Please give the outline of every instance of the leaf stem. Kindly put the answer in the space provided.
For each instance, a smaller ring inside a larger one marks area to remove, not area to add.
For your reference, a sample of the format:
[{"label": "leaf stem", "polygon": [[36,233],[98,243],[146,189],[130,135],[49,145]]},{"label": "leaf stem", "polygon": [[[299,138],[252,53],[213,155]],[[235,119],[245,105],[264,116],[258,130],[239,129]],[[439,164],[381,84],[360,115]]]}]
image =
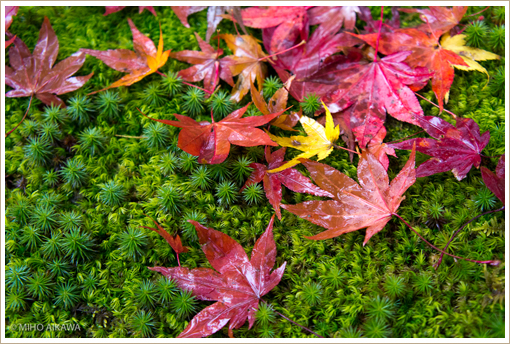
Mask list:
[{"label": "leaf stem", "polygon": [[[273,308],[273,311],[279,315],[283,318],[292,323],[311,333],[320,338],[326,338],[322,336],[308,328],[292,320],[281,313],[277,311]],[[269,305],[265,300],[261,299],[259,299],[263,302]]]},{"label": "leaf stem", "polygon": [[461,257],[445,252],[445,251],[438,248],[432,244],[423,237],[399,215],[396,213],[391,214],[394,215],[400,219],[402,221],[417,235],[426,243],[431,247],[441,252],[454,258],[461,259],[472,262],[477,263],[483,264],[496,265],[496,266],[500,264],[500,260],[488,260],[484,261],[474,260],[467,258]]},{"label": "leaf stem", "polygon": [[[501,211],[505,209],[505,206],[502,207],[498,209],[485,212],[476,216],[465,223],[454,233],[444,248],[445,251],[456,236],[457,236],[459,232],[463,229],[470,223],[482,216],[485,215]],[[438,261],[434,264],[434,268],[437,270],[442,261],[442,260],[444,253],[441,253],[441,255]]]},{"label": "leaf stem", "polygon": [[489,6],[486,7],[486,8],[476,13],[466,16],[465,17],[465,18],[477,15],[485,11],[489,8],[491,7]]},{"label": "leaf stem", "polygon": [[340,146],[335,144],[333,144],[333,147],[336,149],[350,151],[348,152],[354,153],[358,155],[360,155],[360,153],[346,148]]},{"label": "leaf stem", "polygon": [[5,134],[5,138],[6,138],[14,131],[18,128],[25,119],[28,114],[29,110],[31,106],[32,98],[33,100],[33,95],[31,95],[29,102],[28,108],[27,109],[21,121],[12,129],[7,133]]},{"label": "leaf stem", "polygon": [[274,54],[263,57],[257,60],[259,61],[259,62],[267,59],[274,56],[284,53],[307,43],[306,42],[305,40],[302,40],[300,43],[292,47],[282,51],[274,53]]},{"label": "leaf stem", "polygon": [[377,38],[375,51],[374,56],[374,57],[377,62],[378,57],[377,56],[381,31],[383,20],[383,16],[384,6],[381,6],[381,16],[379,28],[378,30],[378,34]]},{"label": "leaf stem", "polygon": [[141,139],[145,137],[143,136],[137,136],[121,135],[115,135],[117,137],[128,138]]},{"label": "leaf stem", "polygon": [[[425,100],[438,108],[439,108],[439,106],[433,102],[426,98],[415,92],[415,96],[416,95],[421,98]],[[452,112],[446,109],[443,109],[443,110],[451,115],[455,118],[459,117]]]}]

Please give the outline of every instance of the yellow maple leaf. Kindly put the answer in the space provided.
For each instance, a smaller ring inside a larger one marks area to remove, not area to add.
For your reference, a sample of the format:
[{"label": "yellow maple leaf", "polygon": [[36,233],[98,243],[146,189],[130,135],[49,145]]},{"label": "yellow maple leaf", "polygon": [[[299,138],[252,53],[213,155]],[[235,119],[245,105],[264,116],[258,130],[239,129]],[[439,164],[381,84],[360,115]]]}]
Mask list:
[{"label": "yellow maple leaf", "polygon": [[481,49],[465,46],[465,34],[459,34],[452,37],[447,33],[441,37],[441,46],[445,49],[452,51],[461,57],[468,66],[455,65],[451,65],[458,69],[466,71],[473,71],[475,70],[486,74],[489,82],[489,75],[486,69],[477,62],[475,61],[480,61],[500,59],[499,55]]},{"label": "yellow maple leaf", "polygon": [[332,116],[329,110],[323,103],[323,105],[326,111],[326,120],[325,127],[320,124],[310,117],[304,116],[300,117],[300,122],[308,136],[279,137],[269,134],[272,140],[281,145],[281,146],[294,148],[304,152],[278,168],[268,171],[268,173],[273,173],[281,171],[301,163],[299,159],[312,157],[316,155],[319,156],[317,160],[321,160],[327,157],[332,152],[334,143],[339,138],[340,129],[338,125],[335,128]]}]

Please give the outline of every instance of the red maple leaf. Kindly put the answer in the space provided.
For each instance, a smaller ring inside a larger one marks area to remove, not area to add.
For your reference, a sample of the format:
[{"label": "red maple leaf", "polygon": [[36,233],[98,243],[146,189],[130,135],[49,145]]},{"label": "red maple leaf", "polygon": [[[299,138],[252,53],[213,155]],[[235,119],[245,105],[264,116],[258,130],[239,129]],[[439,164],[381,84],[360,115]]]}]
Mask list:
[{"label": "red maple leaf", "polygon": [[481,172],[483,180],[486,185],[501,201],[505,206],[505,156],[503,155],[499,160],[497,165],[495,174],[491,171],[485,167],[481,167]]},{"label": "red maple leaf", "polygon": [[397,157],[393,148],[389,147],[387,144],[383,143],[383,141],[387,133],[385,127],[381,127],[380,131],[377,134],[368,144],[367,148],[369,152],[375,156],[384,167],[387,171],[389,164],[389,160],[387,155],[391,155]]},{"label": "red maple leaf", "polygon": [[323,232],[308,238],[315,240],[329,239],[340,235],[367,227],[364,246],[373,235],[382,230],[397,210],[402,200],[404,192],[415,182],[415,152],[414,148],[404,167],[390,184],[387,172],[375,156],[364,150],[357,168],[359,184],[344,174],[333,168],[324,164],[307,160],[303,163],[310,173],[313,180],[320,188],[334,195],[333,200],[325,201],[309,201],[295,205],[282,205],[283,208],[309,221],[327,229]]},{"label": "red maple leaf", "polygon": [[[412,68],[425,67],[433,72],[432,81],[432,88],[438,100],[438,104],[441,112],[443,109],[443,102],[449,91],[454,78],[454,69],[453,65],[470,67],[462,58],[454,52],[443,48],[439,43],[439,38],[443,32],[439,30],[432,33],[428,33],[415,29],[400,29],[390,33],[382,33],[380,39],[378,46],[381,53],[388,55],[400,52],[407,51],[412,52],[406,56],[405,62]],[[366,35],[354,35],[357,37],[364,40],[373,47],[377,47],[377,34],[368,34]]]},{"label": "red maple leaf", "polygon": [[360,8],[357,6],[317,6],[308,10],[309,22],[310,26],[326,23],[333,22],[340,23],[340,28],[343,23],[346,30],[353,30],[356,22],[356,13],[360,13]]},{"label": "red maple leaf", "polygon": [[233,112],[220,121],[211,123],[206,121],[198,122],[191,118],[182,115],[174,114],[178,121],[153,119],[152,120],[177,127],[182,128],[178,138],[178,147],[190,154],[198,157],[199,163],[216,164],[223,162],[227,157],[229,153],[231,143],[240,146],[249,147],[263,145],[278,146],[269,137],[265,132],[254,127],[260,126],[267,123],[284,112],[285,110],[272,114],[261,116],[256,116],[241,118],[251,103],[248,103],[246,106]]},{"label": "red maple leaf", "polygon": [[379,32],[379,27],[382,32],[392,32],[396,29],[400,28],[400,16],[398,11],[396,7],[391,7],[392,17],[390,20],[387,20],[381,24],[381,20],[374,20],[372,16],[370,8],[366,6],[359,6],[360,11],[359,18],[366,23],[362,31],[364,33],[375,33]]},{"label": "red maple leaf", "polygon": [[231,62],[225,59],[218,59],[223,53],[222,49],[215,50],[212,46],[207,43],[196,33],[195,34],[199,46],[202,51],[193,51],[187,50],[169,54],[172,58],[195,65],[179,72],[178,74],[184,81],[197,82],[204,79],[204,88],[212,93],[219,82],[219,78],[225,81],[231,86],[234,86],[232,75],[230,68]]},{"label": "red maple leaf", "polygon": [[360,146],[365,147],[370,140],[379,132],[385,122],[386,111],[396,119],[418,125],[417,118],[423,116],[423,111],[413,91],[419,89],[425,85],[431,75],[425,68],[412,69],[402,62],[411,52],[402,52],[369,62],[359,61],[345,63],[345,56],[334,56],[324,62],[324,65],[319,72],[305,79],[313,83],[332,86],[331,90],[321,99],[332,112],[338,112],[352,106],[350,125]]},{"label": "red maple leaf", "polygon": [[[5,32],[7,33],[9,28],[12,23],[14,15],[15,16],[16,16],[19,8],[19,6],[6,6],[5,9]],[[11,44],[14,42],[16,35],[5,42],[5,48],[6,48]]]},{"label": "red maple leaf", "polygon": [[441,6],[429,6],[429,9],[411,9],[407,8],[405,9],[401,8],[399,11],[407,13],[420,13],[420,17],[425,23],[417,27],[417,29],[428,32],[438,30],[445,32],[456,26],[460,21],[468,9],[468,6],[454,6],[450,8]]},{"label": "red maple leaf", "polygon": [[61,61],[53,66],[57,58],[59,48],[58,39],[47,17],[45,18],[40,31],[38,42],[31,54],[24,42],[19,37],[15,37],[14,44],[9,51],[9,59],[11,67],[5,65],[5,84],[15,89],[10,91],[5,95],[8,97],[25,97],[34,95],[46,105],[54,105],[65,107],[64,102],[56,96],[77,90],[79,88],[92,77],[93,73],[86,76],[70,77],[79,70],[84,63],[86,55],[80,51]]},{"label": "red maple leaf", "polygon": [[204,268],[190,269],[181,267],[166,268],[162,267],[153,267],[148,269],[159,272],[175,281],[180,288],[192,291],[194,296],[201,300],[217,302],[198,313],[178,337],[182,338],[205,337],[217,332],[229,322],[229,336],[233,338],[233,330],[242,326],[248,320],[250,329],[255,321],[255,313],[258,307],[259,300],[279,283],[285,270],[286,262],[271,273],[276,259],[276,247],[273,237],[272,229],[274,220],[274,214],[264,234],[258,239],[253,248],[250,260],[241,245],[224,233],[205,227],[197,222],[189,220],[195,227],[203,250],[209,262],[215,270]]},{"label": "red maple leaf", "polygon": [[[106,11],[105,12],[103,15],[104,16],[120,11],[126,7],[127,6],[105,6]],[[158,16],[157,15],[153,7],[151,6],[139,6],[139,14],[140,14],[146,9],[151,12],[154,16]]]},{"label": "red maple leaf", "polygon": [[183,246],[179,235],[178,234],[174,237],[171,235],[161,226],[153,219],[149,217],[154,223],[157,227],[157,229],[151,227],[145,226],[139,226],[144,228],[149,229],[157,233],[163,237],[176,253],[179,266],[180,266],[179,255],[180,253],[184,253],[189,251],[188,248]]},{"label": "red maple leaf", "polygon": [[433,157],[420,165],[417,169],[417,177],[423,177],[451,170],[458,180],[462,180],[470,170],[473,165],[477,168],[480,166],[481,160],[480,153],[488,143],[490,139],[490,134],[487,130],[481,137],[479,127],[475,121],[471,119],[456,117],[456,127],[441,118],[432,116],[424,116],[419,121],[422,128],[435,139],[425,138],[417,138],[398,143],[387,145],[391,148],[407,150],[412,148],[415,142],[417,151]]},{"label": "red maple leaf", "polygon": [[293,168],[289,168],[279,172],[273,173],[268,173],[267,171],[277,168],[285,164],[284,159],[286,148],[282,148],[272,153],[269,146],[265,147],[265,156],[268,166],[258,163],[249,164],[254,170],[240,191],[249,186],[263,181],[264,187],[268,200],[275,210],[278,217],[281,221],[280,203],[282,198],[282,184],[294,192],[311,194],[316,196],[333,197],[333,195],[321,189],[313,184],[308,178],[304,176],[297,170]]}]

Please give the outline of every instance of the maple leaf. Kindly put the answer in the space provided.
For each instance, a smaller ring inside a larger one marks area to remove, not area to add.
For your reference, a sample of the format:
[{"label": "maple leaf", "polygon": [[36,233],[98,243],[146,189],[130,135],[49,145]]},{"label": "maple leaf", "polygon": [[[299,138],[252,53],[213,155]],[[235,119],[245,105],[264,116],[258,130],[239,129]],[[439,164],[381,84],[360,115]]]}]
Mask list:
[{"label": "maple leaf", "polygon": [[350,125],[360,146],[365,147],[370,140],[378,133],[383,126],[386,118],[386,111],[396,119],[418,125],[417,118],[423,116],[423,111],[413,91],[423,87],[431,76],[425,68],[412,69],[402,62],[412,52],[400,52],[368,63],[361,61],[349,62],[345,63],[345,56],[333,57],[325,61],[323,66],[319,72],[307,78],[308,81],[332,86],[332,88],[322,99],[332,112],[339,112],[351,106]]},{"label": "maple leaf", "polygon": [[146,215],[150,219],[152,220],[157,227],[157,229],[151,227],[145,226],[140,226],[140,227],[152,230],[162,236],[177,254],[177,259],[180,267],[179,255],[180,253],[184,253],[189,251],[188,248],[183,246],[179,235],[175,235],[175,238],[171,235],[161,226],[153,219]]},{"label": "maple leaf", "polygon": [[417,169],[417,177],[426,177],[434,174],[451,170],[459,182],[465,177],[473,165],[477,168],[480,166],[481,160],[480,153],[488,143],[490,139],[490,134],[487,130],[481,137],[479,127],[473,119],[456,117],[456,127],[441,118],[432,116],[424,116],[420,121],[420,125],[426,132],[437,140],[426,138],[417,138],[398,143],[387,145],[391,148],[409,150],[416,142],[416,150],[433,157],[420,165]]},{"label": "maple leaf", "polygon": [[389,20],[387,20],[381,24],[381,20],[374,20],[372,16],[370,8],[366,6],[359,6],[360,11],[359,14],[359,18],[366,23],[362,31],[364,33],[375,33],[379,32],[379,27],[382,32],[392,32],[396,29],[400,28],[400,16],[399,12],[396,7],[391,7],[392,18]]},{"label": "maple leaf", "polygon": [[340,22],[340,28],[342,24],[348,30],[353,30],[356,22],[356,13],[360,13],[360,9],[359,6],[318,6],[312,8],[308,10],[309,22],[310,27],[311,26],[331,22]]},{"label": "maple leaf", "polygon": [[70,77],[79,70],[84,63],[86,55],[80,51],[61,61],[53,66],[57,58],[59,46],[57,37],[47,17],[45,18],[40,31],[38,42],[31,54],[24,42],[19,37],[15,37],[14,44],[9,51],[9,59],[11,67],[5,65],[5,84],[15,89],[10,91],[5,95],[8,97],[25,97],[34,95],[46,105],[54,105],[65,107],[64,102],[56,96],[74,91],[79,88],[92,77],[93,73],[86,76]]},{"label": "maple leaf", "polygon": [[170,53],[170,50],[163,52],[163,36],[160,26],[160,36],[157,50],[152,40],[151,40],[137,29],[132,20],[128,18],[128,22],[130,26],[133,36],[133,41],[134,51],[124,49],[120,49],[101,51],[86,49],[79,49],[82,51],[103,61],[105,64],[114,69],[129,74],[123,77],[106,88],[90,93],[91,94],[97,93],[108,89],[123,86],[129,86],[139,81],[145,77],[155,72],[166,63]]},{"label": "maple leaf", "polygon": [[271,169],[268,173],[274,173],[279,172],[296,165],[300,163],[300,159],[309,158],[315,155],[318,155],[318,160],[321,160],[325,158],[331,153],[334,148],[334,142],[338,139],[340,130],[339,126],[334,127],[333,119],[327,107],[325,106],[326,112],[326,119],[325,126],[323,126],[310,117],[304,116],[300,117],[300,122],[308,136],[277,137],[271,134],[268,135],[280,145],[286,147],[291,147],[300,150],[304,152],[288,162],[276,168]]},{"label": "maple leaf", "polygon": [[[443,35],[439,44],[439,38],[441,34],[441,29],[430,34],[416,29],[400,29],[390,33],[382,33],[380,39],[378,47],[380,52],[387,55],[405,51],[411,52],[404,61],[412,68],[425,67],[432,71],[433,75],[431,80],[432,88],[438,100],[438,104],[441,112],[443,109],[443,100],[448,101],[448,94],[454,78],[454,67],[459,69],[472,71],[477,70],[485,73],[488,75],[486,70],[474,60],[485,60],[500,59],[498,55],[479,49],[465,46],[465,35],[457,35],[452,37],[448,34]],[[377,34],[369,34],[365,35],[353,35],[363,40],[375,48],[377,45]]]},{"label": "maple leaf", "polygon": [[[120,11],[126,7],[127,6],[105,6],[106,11],[105,12],[103,15],[104,16]],[[151,6],[139,6],[139,14],[140,14],[146,9],[151,12],[154,16],[158,16],[157,15],[153,7]]]},{"label": "maple leaf", "polygon": [[322,190],[316,186],[306,177],[301,174],[298,170],[291,168],[286,169],[282,171],[274,173],[267,172],[284,164],[285,147],[271,153],[270,147],[266,145],[265,152],[266,161],[270,164],[268,166],[258,163],[253,163],[249,165],[254,170],[240,191],[251,185],[256,184],[263,180],[264,189],[267,197],[270,203],[273,207],[279,219],[281,220],[281,215],[280,204],[282,197],[282,184],[294,192],[311,194],[316,196],[333,197],[330,193]]},{"label": "maple leaf", "polygon": [[[229,17],[224,15],[224,13],[231,13],[231,17],[228,18],[235,20],[238,24],[239,23],[244,33],[246,32],[242,19],[241,14],[241,10],[239,6],[210,6],[207,13],[208,28],[206,34],[206,42],[210,42],[209,41],[216,29],[219,24],[224,17]],[[190,26],[187,20],[187,17],[192,14],[204,10],[208,6],[171,6],[172,9],[177,16],[181,22],[185,27],[190,28]]]},{"label": "maple leaf", "polygon": [[277,146],[265,132],[254,127],[260,126],[267,123],[278,116],[286,110],[271,114],[262,116],[256,116],[241,118],[250,104],[249,102],[246,106],[233,112],[220,121],[211,123],[206,121],[198,122],[191,118],[177,114],[173,114],[179,121],[152,119],[152,120],[177,127],[182,128],[178,138],[178,147],[190,154],[198,157],[199,163],[216,164],[223,162],[229,154],[230,148],[230,144],[247,147],[262,145]]},{"label": "maple leaf", "polygon": [[481,172],[483,180],[489,190],[500,199],[504,206],[505,204],[505,157],[504,155],[500,157],[497,165],[495,174],[487,168],[482,166],[481,168]]},{"label": "maple leaf", "polygon": [[367,227],[363,246],[373,235],[382,230],[397,210],[404,197],[405,191],[415,182],[416,174],[414,167],[415,163],[415,149],[413,149],[408,161],[398,175],[389,183],[388,175],[384,167],[375,156],[365,150],[362,152],[357,171],[359,184],[344,174],[333,168],[324,164],[307,160],[303,163],[310,173],[313,180],[320,188],[334,195],[333,200],[323,201],[309,201],[295,205],[282,205],[283,208],[298,216],[327,229],[323,232],[306,238],[316,240],[322,240],[331,238]]},{"label": "maple leaf", "polygon": [[171,53],[169,57],[195,65],[187,69],[179,71],[178,75],[185,81],[196,82],[204,79],[204,88],[212,93],[219,82],[220,78],[228,83],[229,85],[234,86],[232,75],[229,66],[230,62],[224,59],[218,59],[223,53],[222,49],[215,50],[208,43],[204,42],[196,32],[195,35],[201,51],[193,51],[187,50],[175,53]]},{"label": "maple leaf", "polygon": [[215,270],[206,268],[191,269],[180,267],[167,268],[163,267],[149,267],[151,271],[156,271],[175,281],[180,288],[191,291],[197,299],[208,301],[219,301],[207,307],[197,314],[178,337],[182,338],[205,337],[217,332],[229,322],[229,336],[233,338],[233,330],[242,326],[248,320],[250,329],[255,321],[255,313],[258,307],[259,300],[279,283],[285,270],[286,261],[278,268],[271,272],[276,260],[276,248],[272,231],[274,219],[274,214],[263,235],[256,242],[249,260],[242,246],[226,234],[206,227],[195,221],[187,220],[195,226],[203,250],[209,262]]},{"label": "maple leaf", "polygon": [[386,135],[386,131],[385,127],[381,127],[380,131],[377,134],[368,144],[367,148],[370,153],[375,156],[384,167],[386,171],[389,166],[389,160],[387,155],[391,155],[397,157],[393,148],[389,147],[387,144],[383,143],[383,139],[384,139]]},{"label": "maple leaf", "polygon": [[[15,16],[16,16],[19,8],[19,6],[6,6],[5,9],[5,32],[7,33],[9,28],[12,23],[14,15]],[[16,35],[5,42],[5,48],[6,48],[11,44],[14,42]]]},{"label": "maple leaf", "polygon": [[253,36],[245,35],[238,36],[230,34],[222,34],[218,36],[226,41],[225,42],[234,55],[227,56],[223,59],[228,61],[233,76],[238,76],[237,81],[232,91],[231,99],[238,102],[244,97],[250,89],[252,83],[257,81],[259,92],[262,88],[263,82],[267,73],[267,66],[261,61],[267,57]]},{"label": "maple leaf", "polygon": [[274,52],[289,48],[294,45],[295,41],[300,37],[300,41],[306,39],[308,35],[308,22],[307,9],[312,6],[270,6],[266,8],[260,7],[252,7],[241,10],[243,23],[247,26],[260,29],[275,28],[272,32],[272,36],[269,45],[269,50]]},{"label": "maple leaf", "polygon": [[[278,89],[268,102],[268,103],[265,102],[261,94],[252,83],[251,86],[251,91],[252,99],[256,107],[265,115],[281,111],[286,108],[288,97],[288,90],[294,78],[295,77],[290,77],[282,88]],[[282,114],[270,122],[271,125],[285,130],[296,131],[293,128],[297,123],[302,115],[301,108],[299,112],[293,112],[288,115]]]},{"label": "maple leaf", "polygon": [[445,32],[457,26],[469,7],[467,6],[454,6],[450,8],[441,6],[429,6],[429,9],[399,9],[399,11],[407,13],[420,13],[420,17],[425,23],[416,28],[423,31],[433,30],[431,31],[440,30]]}]

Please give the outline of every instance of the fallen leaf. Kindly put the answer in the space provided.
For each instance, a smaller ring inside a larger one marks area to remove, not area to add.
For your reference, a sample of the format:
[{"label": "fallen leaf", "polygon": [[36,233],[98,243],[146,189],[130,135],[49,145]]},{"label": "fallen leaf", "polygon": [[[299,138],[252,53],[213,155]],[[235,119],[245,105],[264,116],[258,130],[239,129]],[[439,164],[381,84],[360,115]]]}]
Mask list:
[{"label": "fallen leaf", "polygon": [[[290,77],[282,88],[278,89],[268,102],[266,103],[260,92],[255,87],[252,82],[251,87],[251,93],[253,102],[262,114],[266,115],[284,110],[287,106],[288,94],[288,90],[294,78],[295,77]],[[285,130],[296,131],[293,128],[297,123],[302,115],[301,110],[298,112],[293,112],[288,115],[282,114],[270,122],[271,125]]]},{"label": "fallen leaf", "polygon": [[261,298],[275,287],[280,281],[285,270],[286,262],[272,272],[276,259],[276,248],[272,231],[274,219],[274,214],[264,233],[256,242],[253,248],[250,261],[241,245],[224,233],[205,227],[197,222],[189,220],[195,227],[203,250],[209,262],[215,270],[206,268],[189,269],[182,267],[167,268],[163,267],[149,267],[150,270],[159,272],[166,277],[175,281],[180,288],[191,291],[196,298],[200,300],[217,302],[198,313],[178,337],[183,338],[198,338],[208,336],[220,330],[229,322],[229,336],[233,338],[233,329],[239,328],[248,320],[250,329],[255,321],[255,313]]},{"label": "fallen leaf", "polygon": [[204,88],[212,93],[218,84],[220,79],[226,81],[229,85],[234,86],[232,75],[229,67],[230,62],[224,59],[218,59],[223,53],[222,49],[215,50],[212,46],[202,40],[202,39],[196,32],[195,35],[201,51],[193,51],[187,50],[174,53],[170,53],[170,57],[182,61],[195,65],[179,72],[178,75],[184,80],[190,82],[197,82],[203,80],[204,84]]},{"label": "fallen leaf", "polygon": [[261,29],[265,29],[275,27],[270,44],[270,51],[277,52],[292,47],[298,38],[300,41],[306,39],[308,35],[308,22],[307,9],[312,6],[270,6],[266,8],[262,7],[252,7],[244,9],[241,12],[244,25],[250,27]]},{"label": "fallen leaf", "polygon": [[[103,15],[104,16],[120,11],[126,7],[127,6],[105,6],[106,11],[105,12]],[[139,6],[139,14],[140,14],[146,9],[151,12],[154,16],[158,16],[157,15],[153,7],[151,6]]]},{"label": "fallen leaf", "polygon": [[383,141],[387,133],[385,127],[381,127],[380,131],[377,134],[368,144],[367,148],[369,153],[375,156],[384,167],[386,171],[389,166],[389,160],[387,155],[391,155],[397,157],[393,148],[389,147],[387,144],[383,143]]},{"label": "fallen leaf", "polygon": [[270,138],[282,146],[294,148],[304,152],[288,162],[276,168],[269,170],[268,173],[274,173],[279,172],[296,165],[300,163],[300,159],[309,158],[318,154],[318,160],[321,160],[325,158],[333,151],[334,143],[339,138],[339,126],[334,126],[332,117],[328,108],[324,105],[326,112],[326,124],[323,126],[310,117],[304,116],[300,117],[300,122],[308,136],[279,137],[269,134]]},{"label": "fallen leaf", "polygon": [[[448,33],[442,36],[440,44],[439,41],[442,31],[440,30],[430,33],[423,32],[417,29],[400,29],[390,33],[382,33],[380,39],[378,47],[380,52],[386,55],[407,51],[411,52],[404,61],[412,68],[425,67],[434,73],[431,80],[432,88],[438,100],[438,104],[441,112],[443,109],[443,100],[447,103],[449,91],[454,79],[454,67],[463,70],[477,70],[486,73],[485,69],[473,60],[481,60],[498,59],[499,56],[483,50],[464,46],[464,35],[457,35],[451,38]],[[366,35],[355,35],[375,48],[377,45],[377,34],[368,34]]]},{"label": "fallen leaf", "polygon": [[344,174],[333,168],[324,164],[307,160],[303,163],[310,173],[313,180],[320,188],[334,195],[333,200],[325,201],[309,201],[295,205],[282,205],[283,208],[300,217],[327,229],[323,232],[308,238],[314,240],[324,240],[364,228],[367,228],[363,245],[365,245],[372,236],[382,230],[391,218],[395,214],[401,203],[405,198],[403,194],[415,182],[416,174],[414,167],[415,163],[415,151],[414,148],[405,166],[390,184],[387,172],[375,156],[364,150],[362,154],[358,166],[358,178],[359,184]]},{"label": "fallen leaf", "polygon": [[488,130],[481,137],[479,127],[475,121],[471,119],[456,117],[456,128],[446,121],[438,117],[430,116],[425,116],[420,119],[420,126],[430,135],[436,139],[424,138],[417,138],[398,143],[387,145],[391,148],[407,150],[412,148],[416,143],[416,150],[433,157],[420,165],[417,169],[416,177],[424,177],[451,170],[459,182],[465,177],[473,165],[477,168],[480,166],[481,160],[480,154],[491,138]]},{"label": "fallen leaf", "polygon": [[97,93],[105,90],[122,86],[129,86],[139,81],[145,77],[155,72],[166,63],[170,53],[170,50],[163,52],[163,37],[160,26],[160,36],[157,50],[152,40],[145,36],[136,28],[131,19],[127,18],[133,35],[133,41],[134,51],[124,49],[120,49],[101,51],[86,49],[79,49],[84,52],[101,60],[110,67],[116,70],[130,74],[123,77],[106,88],[90,93],[91,94]]},{"label": "fallen leaf", "polygon": [[[19,6],[6,6],[5,9],[5,32],[7,33],[9,28],[12,23],[14,15],[15,16],[16,16],[19,8]],[[5,48],[9,47],[8,46],[14,42],[16,36],[14,36],[5,42]]]},{"label": "fallen leaf", "polygon": [[178,255],[181,253],[189,252],[188,248],[183,246],[180,238],[179,235],[175,235],[175,237],[171,235],[161,226],[153,219],[149,217],[154,223],[157,227],[157,229],[151,227],[145,226],[141,226],[141,227],[152,230],[162,236],[172,248],[176,253]]},{"label": "fallen leaf", "polygon": [[6,97],[26,97],[34,95],[46,105],[54,105],[65,107],[64,102],[56,96],[77,90],[79,88],[92,77],[93,73],[86,76],[70,77],[79,70],[84,63],[86,55],[80,51],[61,61],[53,66],[57,58],[59,46],[57,37],[47,17],[45,18],[40,31],[38,42],[31,54],[24,42],[19,37],[15,37],[14,44],[9,51],[9,59],[11,67],[5,65],[5,84],[15,89],[7,92]]},{"label": "fallen leaf", "polygon": [[330,197],[334,197],[330,193],[322,190],[313,184],[309,179],[301,174],[298,170],[291,168],[286,169],[282,171],[274,173],[267,172],[284,164],[285,147],[271,153],[270,147],[266,145],[265,152],[265,156],[268,166],[258,163],[249,164],[254,170],[240,191],[251,185],[256,184],[263,181],[264,189],[267,197],[270,203],[273,207],[279,219],[281,220],[281,216],[280,203],[282,199],[282,184],[294,192],[302,193],[306,193],[317,196]]},{"label": "fallen leaf", "polygon": [[495,174],[487,168],[482,166],[481,168],[481,172],[483,180],[489,190],[500,199],[504,206],[505,204],[505,157],[504,155],[500,157],[497,165]]},{"label": "fallen leaf", "polygon": [[423,116],[423,111],[413,91],[423,87],[432,75],[425,68],[412,69],[402,62],[412,53],[408,52],[399,52],[368,63],[363,60],[345,63],[345,58],[341,56],[335,56],[325,61],[321,71],[306,79],[308,81],[324,85],[329,85],[333,87],[322,99],[332,112],[340,112],[351,106],[350,125],[360,146],[364,148],[368,143],[380,130],[384,124],[387,112],[393,117],[399,120],[418,125],[417,118]]},{"label": "fallen leaf", "polygon": [[450,8],[441,6],[429,6],[429,9],[411,9],[407,8],[405,9],[401,8],[399,11],[407,13],[420,13],[420,19],[426,23],[424,23],[416,28],[423,31],[431,31],[440,30],[445,32],[457,26],[469,7],[467,6],[454,6]]},{"label": "fallen leaf", "polygon": [[390,20],[386,20],[381,24],[380,17],[378,20],[374,20],[371,13],[370,8],[366,6],[359,6],[360,11],[359,15],[359,19],[365,22],[365,25],[361,33],[378,33],[381,26],[381,32],[392,32],[396,29],[400,28],[400,17],[399,12],[396,7],[391,7],[392,18]]},{"label": "fallen leaf", "polygon": [[174,114],[178,121],[153,119],[152,120],[184,129],[179,133],[178,140],[178,147],[191,155],[198,156],[199,163],[216,164],[223,162],[228,156],[230,149],[230,144],[247,147],[263,145],[277,146],[265,132],[254,127],[260,126],[267,123],[281,114],[285,110],[275,113],[269,115],[241,118],[246,111],[250,103],[243,107],[233,112],[220,121],[211,123],[206,121],[198,122],[191,118],[182,115]]},{"label": "fallen leaf", "polygon": [[229,55],[224,58],[229,64],[233,76],[238,76],[237,81],[232,91],[231,99],[238,103],[247,93],[250,90],[251,84],[257,82],[259,91],[262,90],[263,81],[267,73],[267,66],[261,61],[267,56],[257,42],[254,37],[247,35],[238,36],[230,34],[222,34],[218,36],[226,41],[225,42],[234,55]]},{"label": "fallen leaf", "polygon": [[356,13],[360,13],[360,8],[357,6],[317,6],[308,10],[309,22],[309,26],[317,25],[325,23],[334,22],[340,22],[340,28],[342,24],[348,30],[353,30],[356,22]]}]

